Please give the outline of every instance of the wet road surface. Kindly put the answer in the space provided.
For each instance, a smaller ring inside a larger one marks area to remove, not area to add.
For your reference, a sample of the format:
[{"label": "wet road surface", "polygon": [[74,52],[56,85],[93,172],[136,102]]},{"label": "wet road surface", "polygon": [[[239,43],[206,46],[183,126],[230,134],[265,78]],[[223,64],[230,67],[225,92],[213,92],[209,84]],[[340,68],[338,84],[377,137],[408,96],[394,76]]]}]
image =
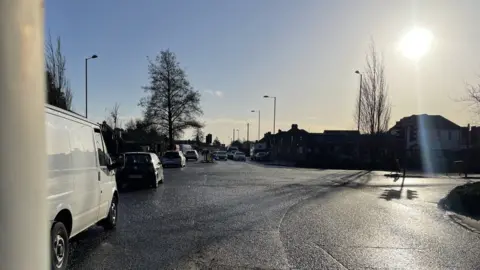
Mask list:
[{"label": "wet road surface", "polygon": [[381,175],[361,171],[317,170],[270,167],[241,162],[226,161],[215,164],[190,163],[185,169],[165,169],[165,183],[157,189],[135,190],[120,195],[118,228],[114,231],[105,233],[101,227],[94,227],[81,234],[72,241],[70,269],[354,269],[375,268],[418,269],[478,269],[480,265],[480,234],[466,230],[453,222],[436,206],[437,198],[456,184],[448,180],[412,180],[399,191],[392,182]]}]

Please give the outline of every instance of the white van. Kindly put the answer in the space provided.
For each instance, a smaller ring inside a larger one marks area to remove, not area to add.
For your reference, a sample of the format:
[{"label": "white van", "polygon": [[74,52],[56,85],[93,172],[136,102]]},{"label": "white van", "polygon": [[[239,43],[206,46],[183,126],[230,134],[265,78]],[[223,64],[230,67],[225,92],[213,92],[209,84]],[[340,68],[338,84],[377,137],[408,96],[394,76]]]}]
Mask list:
[{"label": "white van", "polygon": [[68,263],[69,245],[69,239],[82,231],[95,224],[101,225],[106,229],[113,229],[117,222],[117,214],[118,196],[114,172],[110,157],[108,155],[99,126],[78,115],[46,104],[46,143],[48,159],[48,169],[47,184],[49,217],[51,224],[51,255],[52,269],[66,269]]}]

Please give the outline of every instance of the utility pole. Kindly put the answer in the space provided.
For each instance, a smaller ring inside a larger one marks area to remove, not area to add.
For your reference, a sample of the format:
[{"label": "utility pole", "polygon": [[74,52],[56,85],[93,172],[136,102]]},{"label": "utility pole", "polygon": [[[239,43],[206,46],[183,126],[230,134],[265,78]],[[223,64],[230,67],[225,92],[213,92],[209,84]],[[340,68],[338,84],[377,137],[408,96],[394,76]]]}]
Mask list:
[{"label": "utility pole", "polygon": [[247,143],[249,140],[249,123],[247,123]]},{"label": "utility pole", "polygon": [[360,127],[361,109],[361,102],[362,88],[363,78],[363,74],[357,70],[355,73],[360,75],[359,95],[358,106],[357,129],[360,133]]},{"label": "utility pole", "polygon": [[235,129],[233,129],[233,135],[232,139],[233,137],[232,142],[236,141],[235,140]]}]

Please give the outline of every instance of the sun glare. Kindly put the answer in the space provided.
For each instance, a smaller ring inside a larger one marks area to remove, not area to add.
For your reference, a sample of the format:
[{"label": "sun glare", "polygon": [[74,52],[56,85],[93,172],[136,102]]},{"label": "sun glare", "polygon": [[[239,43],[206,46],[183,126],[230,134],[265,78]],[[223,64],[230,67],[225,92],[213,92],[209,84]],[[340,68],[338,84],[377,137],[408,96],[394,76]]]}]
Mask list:
[{"label": "sun glare", "polygon": [[433,39],[433,34],[429,30],[421,28],[415,28],[407,33],[402,39],[399,45],[402,52],[404,56],[412,60],[417,61],[429,51],[431,47]]}]

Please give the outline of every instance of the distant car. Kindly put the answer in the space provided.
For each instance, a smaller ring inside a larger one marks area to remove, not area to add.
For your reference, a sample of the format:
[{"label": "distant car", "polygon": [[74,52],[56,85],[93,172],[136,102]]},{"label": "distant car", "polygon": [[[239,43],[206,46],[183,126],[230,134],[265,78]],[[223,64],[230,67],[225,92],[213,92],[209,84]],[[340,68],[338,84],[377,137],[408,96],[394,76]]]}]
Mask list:
[{"label": "distant car", "polygon": [[217,160],[225,160],[229,159],[227,157],[227,152],[225,151],[216,151],[214,154],[214,159]]},{"label": "distant car", "polygon": [[185,167],[186,165],[186,159],[182,152],[180,151],[169,151],[165,152],[162,158],[162,161],[163,167]]},{"label": "distant car", "polygon": [[128,186],[137,185],[150,186],[148,187],[157,188],[159,183],[163,183],[164,179],[162,165],[157,155],[153,153],[143,152],[127,152],[118,157],[117,161],[119,164],[116,175],[117,185],[118,186],[123,189]]},{"label": "distant car", "polygon": [[234,157],[234,153],[235,155],[236,150],[234,151],[227,151],[227,159],[233,159]]},{"label": "distant car", "polygon": [[258,161],[263,161],[268,160],[268,157],[269,153],[267,152],[259,152],[255,154],[255,158],[254,159]]},{"label": "distant car", "polygon": [[245,153],[244,153],[240,151],[237,151],[234,153],[233,160],[238,161],[246,161],[246,158]]},{"label": "distant car", "polygon": [[196,162],[199,158],[199,155],[197,151],[195,150],[189,150],[185,152],[185,157],[187,161],[190,159],[196,160]]}]

